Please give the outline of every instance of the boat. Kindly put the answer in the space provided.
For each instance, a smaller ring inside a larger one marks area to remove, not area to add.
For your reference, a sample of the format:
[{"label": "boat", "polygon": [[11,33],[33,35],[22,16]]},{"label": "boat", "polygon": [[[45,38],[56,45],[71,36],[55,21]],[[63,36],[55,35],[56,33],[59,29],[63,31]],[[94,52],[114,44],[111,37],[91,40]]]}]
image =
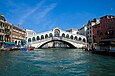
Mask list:
[{"label": "boat", "polygon": [[13,42],[0,42],[1,46],[0,51],[11,51],[15,49],[13,48],[15,45],[15,43]]},{"label": "boat", "polygon": [[103,39],[105,40],[101,40],[97,46],[93,49],[92,48],[92,53],[97,54],[110,55],[115,56],[115,39]]},{"label": "boat", "polygon": [[30,46],[32,47],[27,47],[27,49],[28,51],[33,50],[36,48],[34,47]]},{"label": "boat", "polygon": [[20,49],[22,51],[28,51],[36,49],[34,48],[36,47],[28,46],[24,45],[26,46],[21,46]]},{"label": "boat", "polygon": [[27,48],[25,47],[21,47],[20,50],[23,51],[27,51]]}]

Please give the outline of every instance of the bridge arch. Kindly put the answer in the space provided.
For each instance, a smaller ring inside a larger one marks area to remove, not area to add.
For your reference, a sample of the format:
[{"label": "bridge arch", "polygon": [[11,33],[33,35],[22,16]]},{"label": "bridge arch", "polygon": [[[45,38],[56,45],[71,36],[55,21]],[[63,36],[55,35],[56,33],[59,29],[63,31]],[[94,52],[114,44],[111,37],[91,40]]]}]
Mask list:
[{"label": "bridge arch", "polygon": [[77,40],[77,36],[76,37],[75,35],[74,40]]},{"label": "bridge arch", "polygon": [[56,41],[63,42],[65,44],[66,44],[71,48],[76,48],[74,45],[68,42],[60,40],[51,40],[49,41],[48,41],[44,43],[40,46],[38,47],[41,48],[45,45],[45,44]]},{"label": "bridge arch", "polygon": [[48,34],[45,34],[45,38],[48,38]]},{"label": "bridge arch", "polygon": [[41,39],[44,39],[44,35],[41,35]]},{"label": "bridge arch", "polygon": [[86,42],[86,40],[87,39],[83,38],[83,42]]},{"label": "bridge arch", "polygon": [[60,30],[59,29],[55,29],[54,31],[54,35],[55,37],[59,37],[60,35]]},{"label": "bridge arch", "polygon": [[49,37],[53,37],[53,34],[51,33],[50,32]]},{"label": "bridge arch", "polygon": [[31,38],[30,39],[29,37],[28,42],[31,42]]},{"label": "bridge arch", "polygon": [[40,38],[41,37],[37,36],[37,40],[40,40]]},{"label": "bridge arch", "polygon": [[79,39],[80,42],[82,40],[80,36]]},{"label": "bridge arch", "polygon": [[70,38],[71,39],[73,40],[73,35],[71,35]]},{"label": "bridge arch", "polygon": [[34,36],[32,39],[32,41],[36,41]]},{"label": "bridge arch", "polygon": [[67,33],[66,38],[69,38],[69,34],[68,35]]},{"label": "bridge arch", "polygon": [[66,34],[62,33],[62,37],[65,37],[65,35]]}]

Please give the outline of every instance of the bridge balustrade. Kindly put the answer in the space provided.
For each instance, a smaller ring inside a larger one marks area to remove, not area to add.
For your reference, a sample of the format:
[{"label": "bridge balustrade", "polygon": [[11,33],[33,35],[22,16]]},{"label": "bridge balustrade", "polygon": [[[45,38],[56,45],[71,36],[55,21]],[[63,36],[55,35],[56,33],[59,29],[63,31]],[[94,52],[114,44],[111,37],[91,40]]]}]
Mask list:
[{"label": "bridge balustrade", "polygon": [[61,29],[57,28],[53,29],[52,31],[39,34],[39,36],[35,37],[28,38],[28,44],[32,44],[34,46],[39,47],[44,44],[48,44],[46,43],[53,41],[58,41],[63,42],[67,44],[70,44],[71,47],[72,45],[76,47],[78,46],[79,47],[85,46],[87,43],[86,44],[87,40],[86,42],[86,37],[81,35],[75,35],[71,33],[66,32],[68,33],[65,32],[67,31],[61,31]]},{"label": "bridge balustrade", "polygon": [[39,42],[39,43],[44,41],[51,40],[57,40],[68,41],[81,44],[86,44],[86,43],[82,41],[76,40],[70,38],[66,38],[61,36],[60,37],[56,37],[52,36],[54,37],[49,37],[42,39],[31,42],[28,43],[34,44]]}]

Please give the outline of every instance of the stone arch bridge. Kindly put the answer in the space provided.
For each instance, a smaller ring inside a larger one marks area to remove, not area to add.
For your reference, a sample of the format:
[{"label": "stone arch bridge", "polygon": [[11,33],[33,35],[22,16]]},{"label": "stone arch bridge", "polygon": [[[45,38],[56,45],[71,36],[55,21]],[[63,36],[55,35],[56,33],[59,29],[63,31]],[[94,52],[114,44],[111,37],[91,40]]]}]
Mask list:
[{"label": "stone arch bridge", "polygon": [[63,42],[63,43],[68,45],[69,47],[74,48],[80,48],[88,46],[87,45],[87,40],[85,36],[77,34],[72,34],[74,33],[64,31],[58,28],[55,28],[50,31],[45,32],[38,34],[27,37],[27,44],[28,44],[36,48],[42,48],[42,46],[50,42],[56,41]]}]

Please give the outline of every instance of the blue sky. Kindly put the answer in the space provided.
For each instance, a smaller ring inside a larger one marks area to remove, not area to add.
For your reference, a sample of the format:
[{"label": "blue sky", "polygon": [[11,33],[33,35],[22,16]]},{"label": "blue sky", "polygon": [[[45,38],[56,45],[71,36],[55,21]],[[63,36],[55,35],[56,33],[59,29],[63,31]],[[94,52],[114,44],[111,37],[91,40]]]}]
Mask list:
[{"label": "blue sky", "polygon": [[20,27],[24,27],[26,29],[30,29],[36,31],[38,33],[50,30],[55,27],[58,27],[64,30],[66,30],[70,28],[78,28],[82,27],[82,24],[87,24],[88,20],[90,20],[94,18],[96,18],[103,17],[101,16],[112,14],[110,15],[115,15],[115,0],[0,0],[0,13],[5,15],[7,21],[15,25],[20,24]]}]

